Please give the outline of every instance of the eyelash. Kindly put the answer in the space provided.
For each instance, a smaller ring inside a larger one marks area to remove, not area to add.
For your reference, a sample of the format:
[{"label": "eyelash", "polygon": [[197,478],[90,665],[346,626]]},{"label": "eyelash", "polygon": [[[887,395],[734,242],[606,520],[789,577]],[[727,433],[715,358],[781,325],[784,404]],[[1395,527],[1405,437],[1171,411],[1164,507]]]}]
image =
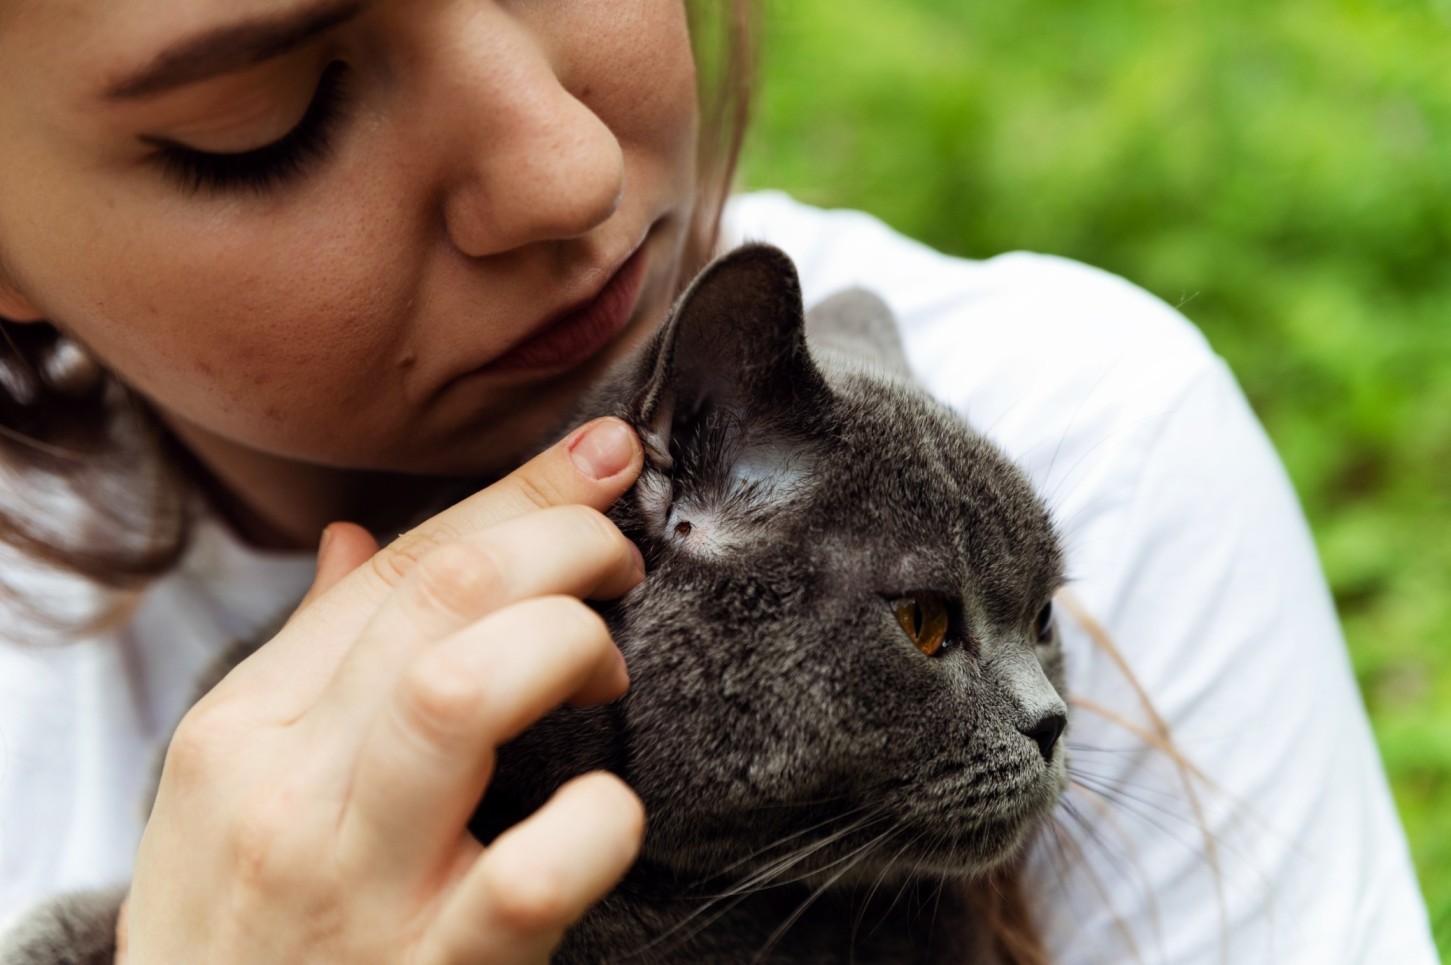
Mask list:
[{"label": "eyelash", "polygon": [[343,117],[347,94],[344,76],[347,65],[333,61],[323,72],[305,114],[293,129],[272,143],[240,153],[211,153],[172,143],[162,143],[159,159],[166,174],[188,193],[228,194],[249,191],[258,195],[267,193],[302,173],[310,164],[324,159],[330,149],[334,130]]}]

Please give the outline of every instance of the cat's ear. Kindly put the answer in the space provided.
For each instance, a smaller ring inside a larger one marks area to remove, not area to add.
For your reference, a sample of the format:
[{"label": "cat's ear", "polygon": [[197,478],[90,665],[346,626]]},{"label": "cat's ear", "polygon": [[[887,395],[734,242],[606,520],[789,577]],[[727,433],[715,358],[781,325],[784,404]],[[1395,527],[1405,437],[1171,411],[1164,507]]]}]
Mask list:
[{"label": "cat's ear", "polygon": [[646,377],[631,405],[631,418],[640,433],[651,462],[659,468],[670,467],[670,438],[684,427],[700,422],[707,413],[723,411],[742,424],[792,422],[792,415],[827,393],[826,384],[807,350],[804,309],[797,270],[783,251],[767,245],[754,244],[735,249],[707,267],[684,293],[653,344],[646,365]]},{"label": "cat's ear", "polygon": [[835,293],[807,311],[805,329],[813,352],[819,358],[830,356],[833,362],[866,369],[876,374],[911,380],[912,376],[898,329],[890,309],[881,298],[866,289],[854,288]]}]

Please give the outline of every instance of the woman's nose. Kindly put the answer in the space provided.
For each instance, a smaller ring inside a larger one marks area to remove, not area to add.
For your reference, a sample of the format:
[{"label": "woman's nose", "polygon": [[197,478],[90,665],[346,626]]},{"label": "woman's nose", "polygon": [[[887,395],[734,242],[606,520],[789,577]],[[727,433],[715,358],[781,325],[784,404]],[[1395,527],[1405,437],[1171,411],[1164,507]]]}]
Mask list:
[{"label": "woman's nose", "polygon": [[445,192],[443,215],[449,238],[461,252],[477,258],[500,253],[535,242],[571,238],[586,234],[614,214],[621,201],[624,178],[624,152],[611,127],[563,83],[541,46],[526,32],[520,29],[506,39],[496,36],[462,55],[489,59],[466,74],[476,82],[455,89],[456,112],[443,123],[457,124],[456,136],[448,139],[458,153],[456,172]]}]

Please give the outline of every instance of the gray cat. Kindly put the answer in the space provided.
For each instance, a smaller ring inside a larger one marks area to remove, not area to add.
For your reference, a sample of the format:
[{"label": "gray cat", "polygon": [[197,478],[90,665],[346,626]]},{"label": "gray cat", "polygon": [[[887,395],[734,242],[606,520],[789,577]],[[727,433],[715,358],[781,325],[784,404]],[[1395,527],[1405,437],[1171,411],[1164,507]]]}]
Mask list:
[{"label": "gray cat", "polygon": [[[496,775],[470,827],[485,842],[538,807],[566,778],[601,767],[621,775],[643,799],[650,822],[640,859],[617,889],[568,933],[554,960],[563,963],[937,963],[992,962],[996,956],[960,882],[1007,862],[1053,809],[1066,782],[1062,668],[1049,600],[1062,582],[1062,555],[1047,513],[1022,474],[986,440],[911,383],[891,319],[879,301],[860,291],[837,296],[805,316],[794,266],[775,248],[752,244],[707,267],[641,356],[600,390],[584,414],[613,411],[637,426],[647,450],[645,471],[610,515],[646,556],[649,578],[604,611],[633,678],[629,693],[607,706],[559,709],[501,750]],[[6,963],[108,962],[116,899],[103,896],[42,914]]]}]

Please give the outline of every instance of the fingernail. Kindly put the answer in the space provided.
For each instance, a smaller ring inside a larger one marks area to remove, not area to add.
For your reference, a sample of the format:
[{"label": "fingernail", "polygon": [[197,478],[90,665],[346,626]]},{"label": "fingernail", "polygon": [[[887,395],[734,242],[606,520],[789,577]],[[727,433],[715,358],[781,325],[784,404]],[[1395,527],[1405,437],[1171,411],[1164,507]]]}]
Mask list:
[{"label": "fingernail", "polygon": [[321,534],[317,555],[320,557],[325,554],[332,539],[332,524],[327,524]]},{"label": "fingernail", "polygon": [[604,419],[588,427],[569,447],[570,456],[582,472],[597,480],[604,480],[614,476],[626,469],[634,459],[635,445],[632,431],[621,421],[614,419]]}]

